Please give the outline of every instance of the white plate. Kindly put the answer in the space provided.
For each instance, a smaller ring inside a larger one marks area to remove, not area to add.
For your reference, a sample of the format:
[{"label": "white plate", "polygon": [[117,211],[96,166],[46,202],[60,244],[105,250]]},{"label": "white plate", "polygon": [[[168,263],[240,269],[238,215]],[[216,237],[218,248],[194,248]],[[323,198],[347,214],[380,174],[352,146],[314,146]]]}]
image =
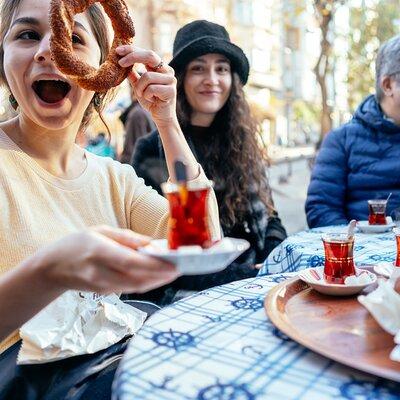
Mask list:
[{"label": "white plate", "polygon": [[386,262],[388,263],[381,262],[383,263],[378,264],[374,266],[374,271],[378,274],[388,278],[391,276],[395,268],[394,264],[392,263]]},{"label": "white plate", "polygon": [[357,222],[357,226],[360,231],[364,233],[381,233],[386,232],[390,230],[394,227],[396,226],[393,222],[391,217],[386,217],[387,223],[386,225],[371,225],[366,221],[359,221]]},{"label": "white plate", "polygon": [[[370,280],[371,281],[367,283],[354,285],[336,284],[327,283],[323,277],[323,273],[324,267],[319,267],[315,268],[303,270],[299,273],[300,280],[301,279],[310,285],[312,288],[321,293],[334,296],[344,296],[353,295],[358,293],[368,286],[376,282],[377,276],[373,273],[367,270],[356,268],[356,274],[364,273],[369,275]],[[319,280],[313,276],[312,269],[317,273],[320,278]]]},{"label": "white plate", "polygon": [[139,249],[139,251],[148,255],[168,261],[177,266],[178,270],[185,275],[197,275],[213,273],[223,270],[241,254],[249,248],[249,243],[245,240],[226,237],[208,249],[203,249],[199,246],[184,246],[177,250],[170,250],[166,239],[154,240],[148,245]]}]

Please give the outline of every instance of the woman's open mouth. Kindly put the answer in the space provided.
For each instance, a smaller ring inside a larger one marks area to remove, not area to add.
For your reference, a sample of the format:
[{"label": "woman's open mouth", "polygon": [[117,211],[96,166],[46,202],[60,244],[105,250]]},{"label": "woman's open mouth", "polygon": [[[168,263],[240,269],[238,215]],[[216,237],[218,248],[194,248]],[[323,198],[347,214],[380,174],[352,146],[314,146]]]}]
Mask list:
[{"label": "woman's open mouth", "polygon": [[50,104],[55,104],[60,102],[67,96],[71,89],[71,85],[65,81],[57,80],[39,80],[32,83],[32,88],[38,97],[44,102]]}]

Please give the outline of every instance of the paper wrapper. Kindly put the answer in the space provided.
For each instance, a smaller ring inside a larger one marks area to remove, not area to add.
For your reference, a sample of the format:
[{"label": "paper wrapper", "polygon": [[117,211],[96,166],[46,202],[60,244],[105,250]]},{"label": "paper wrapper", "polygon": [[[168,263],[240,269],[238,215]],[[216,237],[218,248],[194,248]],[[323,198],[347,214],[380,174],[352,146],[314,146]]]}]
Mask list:
[{"label": "paper wrapper", "polygon": [[126,336],[131,335],[138,331],[145,321],[146,313],[122,302],[117,295],[100,296],[94,293],[67,291],[20,328],[20,335],[23,341],[18,357],[17,364],[36,364],[54,361],[77,355],[90,354],[106,348],[116,343]]},{"label": "paper wrapper", "polygon": [[359,302],[364,305],[383,329],[389,333],[395,336],[394,342],[398,344],[390,354],[390,358],[394,361],[400,361],[400,294],[394,290],[394,284],[397,279],[400,279],[400,268],[395,268],[390,279],[386,281],[384,280],[379,280],[378,287],[377,289],[365,296],[363,295],[358,297]]}]

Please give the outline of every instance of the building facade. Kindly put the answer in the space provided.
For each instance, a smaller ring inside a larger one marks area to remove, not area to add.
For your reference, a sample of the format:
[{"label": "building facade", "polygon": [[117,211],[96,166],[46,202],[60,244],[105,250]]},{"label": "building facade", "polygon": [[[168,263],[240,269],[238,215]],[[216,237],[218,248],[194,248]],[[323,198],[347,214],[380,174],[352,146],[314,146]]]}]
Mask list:
[{"label": "building facade", "polygon": [[251,71],[249,82],[246,88],[247,95],[255,115],[263,126],[264,137],[267,142],[276,141],[276,123],[279,111],[270,101],[282,90],[281,56],[280,52],[281,32],[280,22],[275,13],[280,8],[276,6],[276,0],[204,0],[200,3],[196,0],[148,0],[141,3],[130,1],[133,11],[137,32],[137,44],[155,49],[167,61],[172,58],[172,43],[178,29],[183,25],[196,19],[205,19],[224,25],[230,34],[232,41],[243,49],[250,61]]},{"label": "building facade", "polygon": [[[204,0],[200,3],[196,0],[148,0],[139,2],[128,0],[132,6],[137,32],[137,44],[154,49],[167,61],[171,59],[172,45],[176,32],[182,25],[196,19],[207,19],[225,26],[230,33],[232,41],[242,47],[250,61],[251,73],[246,92],[254,114],[262,124],[265,142],[286,145],[300,144],[309,140],[312,134],[317,135],[318,128],[315,117],[320,99],[320,90],[317,84],[313,70],[318,58],[320,46],[320,35],[311,0]],[[330,84],[334,104],[337,94],[334,83],[336,77],[332,75]],[[339,94],[345,92],[340,86]],[[343,67],[339,75],[345,74]]]}]

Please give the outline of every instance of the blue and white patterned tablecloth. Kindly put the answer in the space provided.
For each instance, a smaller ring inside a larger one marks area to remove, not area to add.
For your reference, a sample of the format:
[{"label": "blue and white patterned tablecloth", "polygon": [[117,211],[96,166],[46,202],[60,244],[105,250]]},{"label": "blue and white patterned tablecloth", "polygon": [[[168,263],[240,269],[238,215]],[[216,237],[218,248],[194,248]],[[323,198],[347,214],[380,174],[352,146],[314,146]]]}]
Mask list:
[{"label": "blue and white patterned tablecloth", "polygon": [[[292,272],[324,265],[324,251],[321,237],[324,233],[331,232],[345,232],[346,226],[332,226],[300,232],[289,237],[270,253],[259,272],[259,276],[280,273]],[[380,234],[373,234],[355,233],[354,257],[356,265],[373,265],[383,261],[394,262],[396,255],[396,243],[394,235],[392,231]]]},{"label": "blue and white patterned tablecloth", "polygon": [[289,339],[274,327],[265,314],[263,304],[265,296],[270,288],[294,274],[279,274],[240,281],[211,289],[180,301],[152,316],[131,342],[117,372],[113,387],[113,400],[190,400],[323,400],[327,399],[386,400],[400,399],[400,384],[373,377],[343,366],[310,351]]}]

